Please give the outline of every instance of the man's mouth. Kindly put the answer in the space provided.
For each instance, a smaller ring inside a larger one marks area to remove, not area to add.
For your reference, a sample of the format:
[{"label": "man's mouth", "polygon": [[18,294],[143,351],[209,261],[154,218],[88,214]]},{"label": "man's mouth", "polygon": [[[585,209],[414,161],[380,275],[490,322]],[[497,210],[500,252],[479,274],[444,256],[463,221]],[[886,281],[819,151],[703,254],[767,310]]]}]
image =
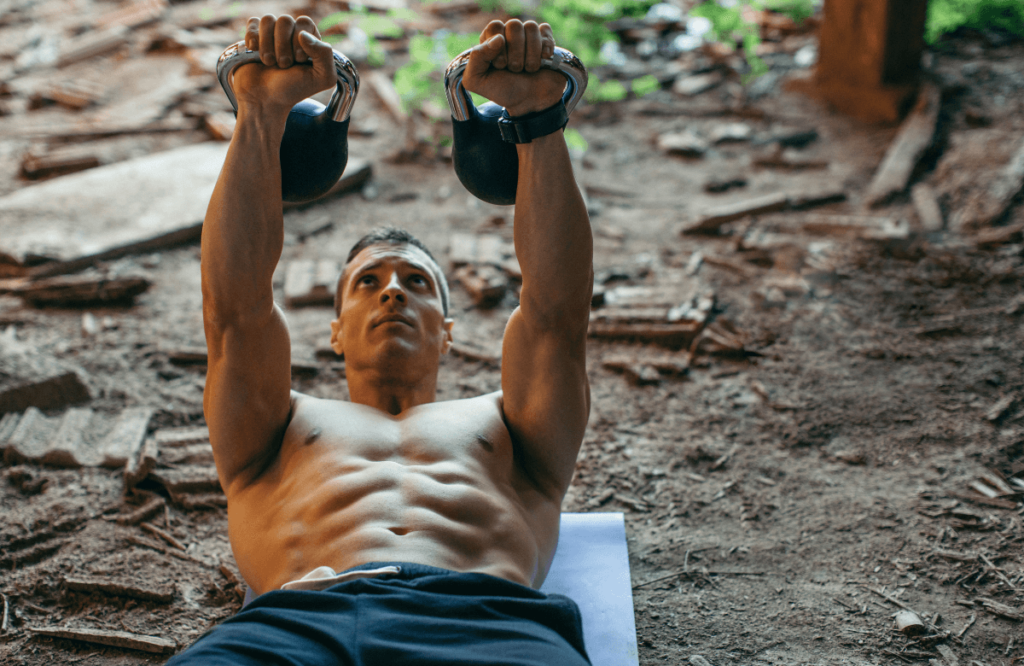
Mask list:
[{"label": "man's mouth", "polygon": [[394,322],[404,324],[413,328],[413,322],[408,318],[402,315],[394,313],[379,316],[374,322],[373,327],[375,328],[381,325]]}]

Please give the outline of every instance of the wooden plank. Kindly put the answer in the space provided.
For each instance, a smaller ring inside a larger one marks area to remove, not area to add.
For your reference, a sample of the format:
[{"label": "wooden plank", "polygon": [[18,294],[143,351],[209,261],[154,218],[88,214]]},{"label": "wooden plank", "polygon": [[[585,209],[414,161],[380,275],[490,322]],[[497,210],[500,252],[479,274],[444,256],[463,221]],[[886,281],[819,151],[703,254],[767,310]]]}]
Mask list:
[{"label": "wooden plank", "polygon": [[399,125],[404,127],[409,117],[403,106],[400,96],[389,76],[379,70],[374,70],[365,76],[364,80],[374,92],[387,111]]},{"label": "wooden plank", "polygon": [[54,423],[45,417],[42,412],[34,407],[29,407],[23,414],[17,426],[8,439],[4,459],[7,464],[15,464],[39,459],[46,450],[46,445],[56,428]]},{"label": "wooden plank", "polygon": [[147,437],[135,457],[129,459],[124,471],[125,490],[129,490],[143,480],[156,465],[156,461],[159,454],[158,445],[154,437]]},{"label": "wooden plank", "polygon": [[682,234],[715,233],[725,224],[748,216],[783,210],[788,206],[789,198],[787,194],[778,192],[724,205],[709,210],[682,229]]},{"label": "wooden plank", "polygon": [[117,26],[133,28],[147,24],[157,20],[165,13],[169,6],[167,0],[141,0],[110,11],[100,16],[95,22],[95,28],[102,29]]},{"label": "wooden plank", "polygon": [[127,583],[118,579],[106,578],[94,576],[68,576],[64,578],[64,583],[68,589],[79,592],[90,593],[98,592],[106,595],[124,597],[161,603],[168,603],[172,601],[176,591],[173,585],[150,585]]},{"label": "wooden plank", "polygon": [[[28,252],[75,263],[64,265],[62,270],[140,251],[146,252],[198,238],[201,223],[227,150],[226,143],[207,142],[100,167],[22,189],[0,198],[0,216],[5,220],[0,249],[21,261]],[[52,268],[43,265],[33,275],[53,275]]]},{"label": "wooden plank", "polygon": [[168,447],[181,447],[199,443],[209,442],[209,429],[205,426],[187,426],[176,428],[163,428],[154,433],[154,437],[161,448]]},{"label": "wooden plank", "polygon": [[124,410],[119,416],[113,427],[99,444],[98,451],[101,458],[99,464],[104,467],[111,468],[123,467],[133,455],[137,455],[143,444],[148,427],[154,413],[153,409],[149,407],[131,407]]},{"label": "wooden plank", "polygon": [[873,208],[886,203],[896,195],[904,191],[919,160],[930,146],[933,140],[941,104],[941,91],[935,84],[927,83],[921,87],[915,106],[901,126],[899,131],[889,148],[870,185],[865,196],[866,203]]},{"label": "wooden plank", "polygon": [[73,408],[65,412],[54,435],[49,439],[41,456],[31,461],[57,467],[78,468],[93,462],[91,453],[88,449],[84,436],[94,415],[91,409],[83,408]]},{"label": "wooden plank", "polygon": [[85,628],[69,628],[29,626],[28,630],[38,635],[79,641],[141,651],[158,654],[168,654],[177,650],[177,643],[167,639],[122,631],[115,631]]},{"label": "wooden plank", "polygon": [[60,409],[70,405],[85,402],[91,399],[90,391],[83,382],[76,369],[47,356],[33,353],[1,350],[0,361],[4,368],[4,377],[0,378],[0,414],[11,412],[22,412],[31,406],[43,409]]},{"label": "wooden plank", "polygon": [[127,44],[129,40],[129,29],[122,25],[116,25],[100,31],[88,31],[81,36],[67,41],[61,48],[56,64],[59,69],[90,58],[105,54],[117,49]]},{"label": "wooden plank", "polygon": [[79,307],[91,305],[109,306],[114,305],[133,305],[136,296],[148,290],[151,284],[148,279],[140,277],[132,277],[108,279],[84,278],[63,278],[59,277],[39,282],[33,282],[21,288],[13,290],[9,293],[36,307]]}]

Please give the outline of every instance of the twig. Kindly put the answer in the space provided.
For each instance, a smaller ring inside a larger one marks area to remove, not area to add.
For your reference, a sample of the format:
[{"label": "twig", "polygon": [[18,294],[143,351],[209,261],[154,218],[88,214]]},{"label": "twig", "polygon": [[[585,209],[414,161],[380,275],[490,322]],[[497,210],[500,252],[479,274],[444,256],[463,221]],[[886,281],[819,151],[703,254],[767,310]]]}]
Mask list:
[{"label": "twig", "polygon": [[153,541],[139,537],[129,535],[125,538],[129,543],[154,550],[176,558],[207,566],[206,563],[200,560],[178,550],[173,550]]},{"label": "twig", "polygon": [[965,625],[956,635],[956,639],[961,639],[964,635],[971,627],[975,623],[976,619],[976,615],[972,614],[968,621]]},{"label": "twig", "polygon": [[1008,641],[1007,645],[1004,651],[1004,656],[1008,657],[1013,648],[1014,642],[1014,638],[1010,637]]},{"label": "twig", "polygon": [[0,622],[0,633],[6,633],[8,627],[9,615],[9,610],[7,597],[4,593],[0,592],[0,600],[1,598],[3,603],[2,618],[2,622]]},{"label": "twig", "polygon": [[1017,592],[1017,590],[1005,575],[1001,569],[997,567],[983,554],[979,554],[978,557],[996,573],[1007,585],[1012,591]]},{"label": "twig", "polygon": [[145,531],[162,539],[175,548],[182,551],[186,551],[187,547],[166,531],[160,529],[150,523],[144,523],[140,523],[140,527]]},{"label": "twig", "polygon": [[863,585],[864,588],[873,593],[879,596],[900,608],[914,613],[919,616],[921,615],[908,606],[899,601],[895,598],[881,591],[870,587],[866,585]]}]

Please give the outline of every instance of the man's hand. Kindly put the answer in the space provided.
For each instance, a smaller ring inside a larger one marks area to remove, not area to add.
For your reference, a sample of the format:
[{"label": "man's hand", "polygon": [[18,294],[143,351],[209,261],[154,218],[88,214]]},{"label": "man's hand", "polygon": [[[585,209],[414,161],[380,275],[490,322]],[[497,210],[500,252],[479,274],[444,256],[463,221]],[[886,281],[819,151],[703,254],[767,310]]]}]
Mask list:
[{"label": "man's hand", "polygon": [[261,18],[249,18],[244,39],[246,48],[260,53],[262,64],[243,65],[233,75],[233,88],[238,100],[240,113],[244,108],[258,108],[290,111],[293,106],[304,99],[335,85],[336,77],[331,46],[319,39],[320,35],[312,19],[303,15],[297,19],[286,15],[279,17],[267,14]]},{"label": "man's hand", "polygon": [[561,73],[541,68],[541,60],[553,56],[555,43],[550,24],[544,23],[539,25],[533,21],[522,22],[514,18],[506,23],[494,20],[481,33],[480,44],[473,48],[463,75],[463,85],[468,91],[481,95],[505,108],[509,115],[515,117],[549,108],[560,100],[566,84],[565,78]]}]

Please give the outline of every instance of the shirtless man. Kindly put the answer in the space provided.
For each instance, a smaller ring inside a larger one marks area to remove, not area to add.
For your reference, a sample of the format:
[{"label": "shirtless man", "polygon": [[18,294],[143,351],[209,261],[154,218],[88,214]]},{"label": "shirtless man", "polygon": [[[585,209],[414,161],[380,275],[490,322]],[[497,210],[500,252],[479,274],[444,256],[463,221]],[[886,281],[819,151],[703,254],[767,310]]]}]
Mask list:
[{"label": "shirtless man", "polygon": [[[219,476],[229,502],[229,538],[242,575],[260,598],[170,661],[174,664],[338,663],[343,664],[586,664],[577,607],[568,599],[539,593],[557,544],[561,502],[570,482],[590,410],[584,352],[592,285],[592,235],[560,130],[518,146],[520,167],[514,225],[515,244],[523,275],[520,306],[512,313],[504,335],[501,391],[469,399],[435,403],[438,365],[452,343],[453,320],[447,316],[447,288],[442,270],[418,241],[393,230],[370,237],[353,249],[339,282],[337,319],[332,322],[332,347],[345,358],[351,402],[315,398],[290,391],[290,341],[284,315],[272,298],[272,277],[284,243],[278,151],[288,112],[295,103],[333,85],[332,52],[308,17],[250,18],[245,43],[261,54],[262,64],[242,66],[233,77],[239,112],[230,147],[207,212],[202,241],[203,309],[210,364],[203,403]],[[464,87],[501,104],[513,118],[546,109],[560,102],[565,78],[538,66],[555,46],[550,26],[513,20],[488,24],[464,71]]]}]

